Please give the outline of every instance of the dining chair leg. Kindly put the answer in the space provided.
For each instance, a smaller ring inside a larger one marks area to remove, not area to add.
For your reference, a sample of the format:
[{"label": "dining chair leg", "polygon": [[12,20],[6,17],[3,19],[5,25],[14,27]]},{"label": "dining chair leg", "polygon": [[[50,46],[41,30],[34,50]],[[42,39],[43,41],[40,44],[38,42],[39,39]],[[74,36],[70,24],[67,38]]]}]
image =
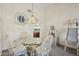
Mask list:
[{"label": "dining chair leg", "polygon": [[67,45],[67,40],[64,48],[64,51],[66,51]]},{"label": "dining chair leg", "polygon": [[79,50],[78,48],[77,51],[77,55],[78,57]]},{"label": "dining chair leg", "polygon": [[2,52],[1,50],[0,53],[0,57],[2,53]]},{"label": "dining chair leg", "polygon": [[66,45],[64,48],[64,51],[66,51]]}]

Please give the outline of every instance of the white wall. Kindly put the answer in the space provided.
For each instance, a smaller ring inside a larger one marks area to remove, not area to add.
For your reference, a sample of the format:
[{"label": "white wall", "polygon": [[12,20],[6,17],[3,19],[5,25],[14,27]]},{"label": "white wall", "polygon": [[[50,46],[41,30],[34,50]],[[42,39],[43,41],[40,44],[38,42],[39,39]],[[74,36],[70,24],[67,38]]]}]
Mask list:
[{"label": "white wall", "polygon": [[1,45],[2,41],[1,43],[2,36],[1,38],[2,34],[2,32],[1,34],[2,30],[1,27],[2,29],[1,23],[2,25],[1,21],[2,22],[0,17],[0,56],[1,54]]},{"label": "white wall", "polygon": [[2,45],[2,39],[1,41],[2,37],[2,25],[3,27],[2,22],[2,15],[1,17],[2,11],[2,7],[1,6],[3,5],[0,5],[1,9],[0,7],[0,14],[1,12],[0,17],[0,54],[1,56],[1,52],[2,48],[1,49]]},{"label": "white wall", "polygon": [[[59,36],[62,32],[61,38],[62,36],[62,39],[60,39],[62,44],[62,41],[66,39],[67,38],[65,38],[67,33],[63,33],[62,28],[64,28],[65,25],[63,24],[67,21],[65,20],[77,18],[79,22],[79,4],[51,4],[51,6],[50,4],[46,10],[46,23],[45,21],[46,26],[45,24],[46,30],[45,29],[46,33],[48,29],[51,24],[55,26],[56,30],[59,32],[61,32],[61,33],[59,33]],[[65,31],[66,31],[66,30],[65,29]],[[63,38],[63,36],[64,36],[64,37]]]},{"label": "white wall", "polygon": [[[41,40],[45,38],[48,34],[49,29],[50,25],[54,25],[57,31],[60,32],[63,27],[64,22],[69,19],[71,19],[77,17],[79,19],[78,15],[79,17],[79,7],[78,9],[79,5],[79,4],[46,4],[42,3],[44,4],[34,4],[35,8],[34,6],[34,12],[35,14],[38,18],[40,23],[41,33]],[[7,41],[6,37],[6,33],[9,32],[15,32],[13,33],[18,32],[24,31],[28,32],[32,39],[33,26],[28,24],[22,25],[17,24],[16,21],[16,13],[20,13],[18,12],[24,13],[28,18],[31,14],[27,11],[27,9],[31,9],[31,5],[33,4],[29,4],[25,3],[27,4],[0,4],[0,17],[1,19],[0,20],[2,20],[2,24],[4,24],[0,26],[3,26],[3,31],[1,31],[2,35],[2,38],[4,39],[1,40],[3,44],[0,45],[4,47],[1,48],[6,49],[7,48],[7,44],[6,41]]]},{"label": "white wall", "polygon": [[[31,14],[27,10],[32,8],[32,4],[0,4],[1,5],[1,11],[2,13],[1,13],[1,16],[3,21],[3,39],[2,39],[2,42],[3,44],[2,44],[2,48],[5,49],[9,46],[7,45],[7,38],[6,38],[6,33],[9,33],[10,32],[18,33],[18,32],[27,32],[29,35],[30,38],[32,38],[33,35],[32,35],[33,34],[33,25],[30,25],[27,23],[25,25],[19,25],[18,23],[16,23],[16,16],[17,16],[17,13],[24,13],[26,15],[26,17],[30,17]],[[44,22],[44,18],[45,18],[44,16],[46,16],[44,15],[44,10],[45,10],[45,4],[34,4],[34,13],[36,17],[38,17],[40,23],[40,28],[42,29],[40,31],[41,31],[41,37],[44,35],[42,33],[43,33],[43,26],[44,26],[44,23],[43,22]],[[42,39],[42,38],[41,39]]]}]

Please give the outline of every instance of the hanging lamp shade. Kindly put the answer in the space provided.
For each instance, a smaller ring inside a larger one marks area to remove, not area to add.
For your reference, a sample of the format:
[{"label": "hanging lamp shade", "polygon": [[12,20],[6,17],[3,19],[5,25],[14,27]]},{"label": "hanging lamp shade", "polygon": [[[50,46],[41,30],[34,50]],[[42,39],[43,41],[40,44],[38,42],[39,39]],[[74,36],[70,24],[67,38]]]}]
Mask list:
[{"label": "hanging lamp shade", "polygon": [[37,20],[37,18],[33,15],[31,15],[30,19],[29,17],[29,21],[31,24],[35,24]]},{"label": "hanging lamp shade", "polygon": [[36,17],[35,17],[33,13],[34,7],[33,9],[34,5],[32,2],[32,10],[30,11],[32,14],[29,19],[29,23],[34,24],[38,21]]}]

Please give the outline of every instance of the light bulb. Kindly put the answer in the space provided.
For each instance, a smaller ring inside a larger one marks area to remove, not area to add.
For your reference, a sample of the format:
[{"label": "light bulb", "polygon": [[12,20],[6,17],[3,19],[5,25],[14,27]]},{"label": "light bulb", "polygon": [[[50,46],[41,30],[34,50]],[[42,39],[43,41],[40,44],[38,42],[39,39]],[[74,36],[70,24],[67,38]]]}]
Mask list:
[{"label": "light bulb", "polygon": [[35,16],[33,15],[31,15],[30,19],[29,17],[29,22],[32,24],[36,23],[36,19],[37,20]]}]

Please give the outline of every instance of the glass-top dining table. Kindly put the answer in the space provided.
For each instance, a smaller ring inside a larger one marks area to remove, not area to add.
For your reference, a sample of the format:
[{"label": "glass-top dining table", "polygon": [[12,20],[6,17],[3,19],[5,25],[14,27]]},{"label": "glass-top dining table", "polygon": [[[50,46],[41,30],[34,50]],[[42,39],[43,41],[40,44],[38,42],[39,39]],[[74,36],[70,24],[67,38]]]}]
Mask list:
[{"label": "glass-top dining table", "polygon": [[37,54],[36,48],[40,46],[41,45],[41,41],[40,40],[36,38],[35,40],[27,40],[22,43],[26,48],[27,50],[27,54],[30,56],[36,56]]}]

